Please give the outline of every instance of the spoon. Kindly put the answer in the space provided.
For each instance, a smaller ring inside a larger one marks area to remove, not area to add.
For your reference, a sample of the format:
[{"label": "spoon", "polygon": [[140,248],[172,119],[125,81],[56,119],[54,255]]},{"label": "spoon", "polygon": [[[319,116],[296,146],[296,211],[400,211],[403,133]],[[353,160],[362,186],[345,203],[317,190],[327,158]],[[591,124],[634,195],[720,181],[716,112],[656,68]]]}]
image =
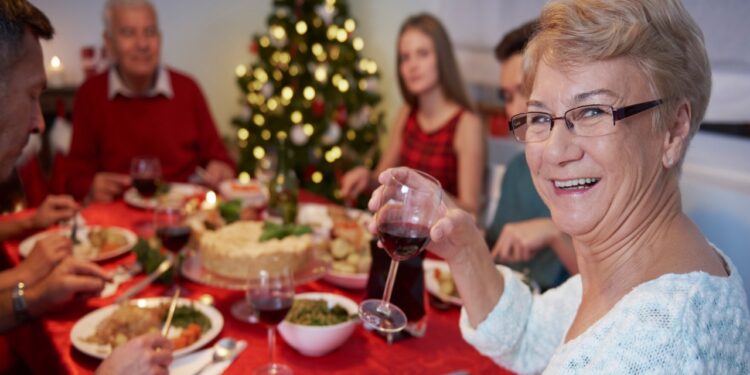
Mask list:
[{"label": "spoon", "polygon": [[212,360],[200,368],[195,374],[196,375],[201,373],[207,368],[211,365],[225,360],[233,357],[237,350],[238,344],[238,340],[231,338],[223,338],[216,343],[213,348],[213,353]]}]

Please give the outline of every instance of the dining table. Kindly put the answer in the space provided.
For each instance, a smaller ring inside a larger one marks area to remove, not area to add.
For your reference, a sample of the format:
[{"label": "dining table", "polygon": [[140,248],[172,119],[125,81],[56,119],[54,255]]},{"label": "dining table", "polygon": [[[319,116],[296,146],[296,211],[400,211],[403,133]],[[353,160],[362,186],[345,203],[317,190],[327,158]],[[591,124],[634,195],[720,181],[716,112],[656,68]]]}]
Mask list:
[{"label": "dining table", "polygon": [[[460,309],[456,306],[440,309],[427,306],[427,328],[424,337],[406,339],[392,343],[359,325],[349,339],[337,349],[321,357],[309,357],[299,353],[280,338],[276,340],[276,359],[298,374],[502,374],[510,373],[479,353],[462,339],[459,327]],[[70,332],[76,322],[91,311],[113,304],[117,296],[146,276],[141,273],[122,285],[113,297],[76,300],[38,318],[17,327],[5,334],[7,342],[34,374],[92,374],[101,361],[78,350],[71,343]],[[232,304],[245,297],[242,291],[225,289],[181,279],[181,283],[189,292],[189,298],[210,295],[216,308],[224,317],[224,324],[219,336],[205,347],[210,347],[218,338],[229,337],[245,340],[248,346],[226,370],[226,374],[247,374],[268,362],[267,331],[263,325],[250,323],[234,318],[230,312]],[[89,225],[118,226],[138,232],[138,228],[153,219],[152,211],[132,207],[121,200],[110,203],[92,203],[82,209],[81,213]],[[296,292],[325,292],[339,294],[358,302],[365,298],[365,291],[342,289],[319,279],[297,287]],[[0,254],[0,261],[4,267],[13,267],[22,261],[19,251],[20,239],[6,241]],[[119,265],[131,263],[136,259],[132,251],[120,256],[100,263],[103,268],[111,271]],[[143,290],[137,297],[154,297],[163,295],[168,286],[156,281]],[[328,200],[301,190],[299,201],[328,204]],[[1,218],[7,220],[31,213],[21,212]]]}]

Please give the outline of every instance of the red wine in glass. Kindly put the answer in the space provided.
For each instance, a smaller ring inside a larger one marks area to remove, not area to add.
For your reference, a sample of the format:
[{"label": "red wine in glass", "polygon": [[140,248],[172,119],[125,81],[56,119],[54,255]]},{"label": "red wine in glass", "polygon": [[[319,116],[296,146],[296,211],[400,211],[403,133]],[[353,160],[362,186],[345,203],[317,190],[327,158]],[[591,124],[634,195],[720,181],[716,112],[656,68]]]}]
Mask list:
[{"label": "red wine in glass", "polygon": [[149,198],[153,197],[156,193],[158,186],[156,178],[133,178],[133,185],[136,189],[138,191],[139,195],[145,198]]},{"label": "red wine in glass", "polygon": [[280,296],[266,295],[252,295],[251,302],[258,314],[258,318],[260,322],[268,326],[274,326],[279,324],[285,318],[292,306],[293,300],[292,298]]},{"label": "red wine in glass", "polygon": [[166,226],[157,228],[156,233],[160,239],[164,247],[173,252],[179,252],[182,248],[186,246],[190,238],[191,232],[191,228],[187,226]]},{"label": "red wine in glass", "polygon": [[383,222],[378,227],[378,234],[383,246],[393,259],[400,261],[409,259],[415,256],[426,246],[429,241],[429,226],[403,222]]}]

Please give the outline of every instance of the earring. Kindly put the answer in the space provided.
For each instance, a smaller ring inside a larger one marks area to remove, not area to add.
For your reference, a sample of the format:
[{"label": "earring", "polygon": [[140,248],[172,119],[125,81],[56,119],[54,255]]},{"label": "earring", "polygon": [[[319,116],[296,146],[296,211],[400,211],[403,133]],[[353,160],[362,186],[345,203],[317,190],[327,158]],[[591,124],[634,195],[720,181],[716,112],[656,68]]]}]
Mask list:
[{"label": "earring", "polygon": [[667,157],[667,167],[671,167],[673,165],[673,161],[671,157]]}]

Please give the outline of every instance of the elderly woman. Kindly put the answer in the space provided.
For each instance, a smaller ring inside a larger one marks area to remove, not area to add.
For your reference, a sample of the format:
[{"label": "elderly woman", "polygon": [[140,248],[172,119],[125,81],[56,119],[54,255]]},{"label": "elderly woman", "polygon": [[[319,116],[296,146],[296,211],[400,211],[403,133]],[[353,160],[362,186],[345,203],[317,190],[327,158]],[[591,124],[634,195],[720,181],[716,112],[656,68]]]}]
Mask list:
[{"label": "elderly woman", "polygon": [[[750,318],[740,276],[729,258],[708,242],[682,210],[678,182],[681,163],[690,140],[704,115],[710,92],[710,69],[700,30],[678,0],[553,0],[543,9],[538,32],[527,48],[524,59],[526,85],[530,90],[528,111],[510,119],[515,138],[526,143],[525,151],[535,187],[550,210],[554,224],[572,237],[580,273],[558,288],[535,297],[506,267],[496,271],[485,244],[469,215],[449,206],[431,229],[431,250],[448,261],[464,303],[460,324],[465,339],[500,365],[521,373],[698,374],[750,373]],[[380,177],[381,183],[392,174],[413,174],[407,169],[386,170]],[[379,200],[380,189],[372,196],[371,207]]]}]

